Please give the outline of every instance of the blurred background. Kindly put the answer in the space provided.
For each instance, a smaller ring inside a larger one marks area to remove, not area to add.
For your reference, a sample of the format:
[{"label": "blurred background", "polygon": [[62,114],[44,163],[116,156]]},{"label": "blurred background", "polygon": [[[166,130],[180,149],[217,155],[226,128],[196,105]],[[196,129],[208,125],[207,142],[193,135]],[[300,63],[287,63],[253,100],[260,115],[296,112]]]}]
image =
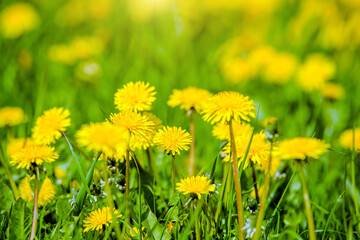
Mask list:
[{"label": "blurred background", "polygon": [[[169,108],[166,103],[172,90],[193,86],[206,89],[214,93],[225,90],[237,91],[254,99],[259,110],[259,121],[269,117],[279,118],[279,131],[283,137],[310,136],[322,138],[336,146],[339,133],[357,122],[360,108],[358,79],[360,71],[359,63],[360,29],[360,0],[263,0],[243,1],[221,0],[133,0],[129,1],[117,0],[35,0],[23,2],[9,0],[0,2],[0,106],[18,106],[23,108],[28,118],[24,128],[19,128],[19,135],[30,135],[34,119],[45,110],[55,106],[69,108],[73,125],[67,130],[72,136],[81,124],[103,120],[115,111],[114,92],[130,81],[145,81],[156,87],[157,95],[152,111],[166,124],[181,126],[188,129],[188,120],[182,110]],[[219,142],[200,141],[211,138],[211,126],[199,117],[195,120],[200,127],[196,130],[199,137],[197,155],[213,159],[219,147]]]}]

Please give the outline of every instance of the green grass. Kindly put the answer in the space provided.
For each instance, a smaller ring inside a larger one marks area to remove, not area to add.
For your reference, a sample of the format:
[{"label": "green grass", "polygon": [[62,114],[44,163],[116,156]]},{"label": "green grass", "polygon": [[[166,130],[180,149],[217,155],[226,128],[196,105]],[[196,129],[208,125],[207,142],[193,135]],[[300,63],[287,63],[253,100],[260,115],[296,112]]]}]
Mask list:
[{"label": "green grass", "polygon": [[[64,107],[70,110],[72,125],[65,131],[70,140],[76,141],[75,134],[83,124],[103,121],[115,111],[114,95],[118,88],[131,81],[145,81],[155,87],[157,93],[152,112],[160,118],[164,125],[178,126],[189,131],[189,119],[182,109],[168,107],[167,102],[173,90],[194,86],[216,93],[227,90],[237,91],[253,99],[259,109],[258,120],[251,120],[256,133],[262,131],[261,120],[273,116],[278,119],[279,140],[300,136],[319,138],[330,144],[332,148],[318,160],[306,163],[306,181],[309,192],[317,239],[360,239],[359,201],[360,197],[359,158],[358,151],[341,148],[338,139],[343,130],[359,127],[360,106],[358,77],[360,73],[359,40],[357,35],[343,35],[344,45],[331,44],[335,36],[326,34],[325,28],[339,29],[328,19],[320,21],[319,16],[309,19],[298,35],[291,35],[292,24],[300,14],[317,8],[302,9],[302,2],[281,0],[272,13],[262,13],[266,7],[261,4],[255,8],[224,7],[227,1],[212,9],[206,1],[195,1],[194,6],[187,8],[177,0],[145,21],[132,18],[129,1],[115,1],[104,19],[98,20],[86,15],[82,22],[73,25],[67,24],[67,18],[62,18],[62,24],[58,24],[58,15],[64,5],[72,1],[30,1],[42,20],[37,28],[15,39],[9,39],[0,34],[0,106],[19,106],[25,111],[29,121],[18,126],[0,128],[1,157],[4,161],[0,170],[0,239],[30,239],[33,202],[15,201],[12,181],[19,187],[20,180],[28,175],[27,171],[10,165],[6,150],[10,137],[30,137],[36,118],[49,108]],[[195,195],[171,194],[171,158],[154,147],[150,150],[156,174],[149,171],[146,152],[137,150],[135,154],[140,165],[131,162],[130,181],[130,224],[123,217],[109,226],[100,237],[93,232],[83,233],[83,220],[93,210],[111,203],[124,215],[125,211],[125,163],[115,163],[113,173],[109,170],[111,163],[99,160],[90,184],[84,185],[93,164],[75,148],[73,153],[64,137],[53,144],[61,158],[52,164],[45,164],[41,179],[48,175],[56,185],[56,198],[48,205],[39,209],[37,239],[121,239],[130,228],[143,226],[148,239],[196,239],[195,224],[197,222],[200,239],[237,239],[238,231],[235,191],[229,164],[222,161],[220,153],[222,142],[211,135],[212,126],[196,114],[194,121],[196,134],[195,174],[207,174],[216,186],[216,191],[198,200]],[[343,99],[331,101],[317,92],[306,93],[299,88],[292,77],[288,83],[279,85],[265,81],[261,71],[243,83],[232,84],[220,68],[230,40],[244,34],[243,41],[233,50],[246,49],[242,53],[245,59],[253,50],[245,45],[257,42],[254,46],[270,45],[279,52],[292,53],[302,64],[311,53],[321,53],[335,63],[336,71],[330,82],[339,83],[346,91]],[[300,179],[292,162],[283,162],[276,177],[271,179],[261,239],[309,239],[309,233]],[[56,44],[70,44],[76,36],[98,36],[105,40],[102,52],[68,65],[52,61],[48,57],[49,48]],[[253,185],[251,168],[240,173],[246,224],[254,228],[258,211],[250,192]],[[336,1],[335,10],[347,26],[359,13],[342,1]],[[177,181],[188,176],[188,152],[183,151],[176,159]],[[84,80],[77,72],[85,61],[94,61],[100,68],[99,73]],[[17,58],[22,50],[29,51],[33,65],[27,69],[21,66]],[[56,180],[54,173],[55,165],[66,169],[66,179]],[[17,1],[0,1],[0,12]],[[74,214],[73,203],[83,200],[85,204]],[[175,224],[170,235],[165,229],[170,219]],[[262,184],[265,176],[257,170],[258,185]],[[107,178],[111,179],[107,190],[102,181]],[[329,1],[324,9],[331,9],[333,1]],[[72,188],[70,183],[75,180],[80,184]],[[82,149],[94,160],[95,155]],[[142,10],[151,8],[143,4]]]}]

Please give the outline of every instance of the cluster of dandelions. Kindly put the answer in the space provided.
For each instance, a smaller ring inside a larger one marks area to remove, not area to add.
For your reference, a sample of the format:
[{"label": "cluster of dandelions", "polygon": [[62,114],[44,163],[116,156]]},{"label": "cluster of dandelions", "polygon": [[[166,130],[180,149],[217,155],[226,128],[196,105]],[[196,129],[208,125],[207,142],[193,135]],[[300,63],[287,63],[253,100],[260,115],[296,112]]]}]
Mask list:
[{"label": "cluster of dandelions", "polygon": [[[147,150],[155,146],[171,157],[172,165],[172,184],[174,192],[176,175],[175,166],[175,156],[190,149],[190,176],[182,179],[175,185],[177,190],[200,200],[202,194],[209,194],[215,191],[213,180],[204,175],[200,176],[194,176],[195,163],[195,125],[193,119],[194,115],[201,115],[204,120],[212,124],[214,137],[224,142],[222,153],[224,164],[232,167],[234,175],[235,189],[237,196],[237,206],[239,229],[243,229],[244,225],[241,184],[237,175],[239,167],[252,168],[254,172],[259,171],[264,173],[266,177],[274,175],[283,160],[293,159],[300,164],[299,175],[303,178],[301,167],[304,160],[317,159],[329,149],[329,144],[319,139],[300,137],[280,141],[276,134],[276,127],[269,133],[267,129],[256,132],[250,121],[257,115],[254,101],[238,92],[228,91],[218,93],[214,95],[205,90],[192,87],[182,90],[174,90],[168,102],[169,106],[174,107],[179,106],[190,119],[189,123],[190,133],[180,127],[170,126],[163,126],[160,120],[150,111],[156,95],[155,88],[144,82],[130,82],[116,92],[114,102],[118,112],[112,113],[102,122],[84,124],[76,134],[77,143],[88,151],[101,156],[101,159],[113,159],[121,162],[126,161],[126,187],[125,200],[129,205],[129,182],[130,160],[136,160],[135,150]],[[59,155],[55,150],[54,144],[61,136],[65,136],[66,128],[70,126],[69,110],[62,108],[53,108],[44,112],[36,121],[30,138],[22,139],[10,139],[7,149],[7,153],[10,157],[10,164],[27,170],[30,178],[24,178],[19,185],[20,197],[27,201],[35,200],[34,217],[37,212],[37,206],[42,206],[49,203],[54,199],[56,194],[55,187],[49,178],[40,174],[43,165],[52,163],[58,159]],[[84,219],[84,232],[95,231],[101,233],[116,219],[122,217],[118,210],[108,206],[93,211]],[[3,116],[2,121],[2,126],[12,126],[26,122],[26,117],[23,112],[15,108],[3,108],[0,112]],[[340,144],[345,148],[359,150],[359,134],[358,129],[344,131],[340,138]],[[259,197],[261,188],[261,199],[266,198],[266,180],[261,187],[254,179],[254,185],[255,193],[258,204],[263,205]],[[314,233],[312,216],[308,216],[310,234]],[[277,124],[276,118],[270,118],[267,124]],[[39,179],[44,179],[40,188]],[[31,184],[33,180],[35,186],[33,191]],[[129,216],[125,210],[125,219]],[[243,236],[240,230],[240,239]],[[36,229],[33,225],[34,235]],[[261,220],[261,214],[257,217]]]}]

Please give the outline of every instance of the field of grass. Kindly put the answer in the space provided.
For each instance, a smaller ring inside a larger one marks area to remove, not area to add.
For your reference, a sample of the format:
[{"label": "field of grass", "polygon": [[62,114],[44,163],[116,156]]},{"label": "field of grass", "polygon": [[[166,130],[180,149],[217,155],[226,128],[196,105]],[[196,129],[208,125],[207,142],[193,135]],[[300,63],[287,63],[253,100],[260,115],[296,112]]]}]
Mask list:
[{"label": "field of grass", "polygon": [[[360,239],[360,103],[359,99],[360,55],[360,0],[265,0],[243,1],[221,0],[87,0],[32,0],[24,2],[9,0],[0,3],[0,239],[264,239]],[[180,91],[194,87],[191,92]]]}]

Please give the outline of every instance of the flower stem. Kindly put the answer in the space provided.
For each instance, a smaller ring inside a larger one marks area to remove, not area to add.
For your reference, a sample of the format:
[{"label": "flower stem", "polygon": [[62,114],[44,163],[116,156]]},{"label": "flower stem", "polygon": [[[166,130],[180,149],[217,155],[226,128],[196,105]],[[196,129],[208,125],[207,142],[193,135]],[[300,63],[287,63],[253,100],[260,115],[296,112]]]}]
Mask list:
[{"label": "flower stem", "polygon": [[303,189],[303,194],[306,212],[308,222],[309,234],[309,238],[310,240],[314,240],[316,239],[314,222],[311,207],[311,203],[309,194],[306,183],[305,176],[305,170],[303,166],[302,165],[299,171]]},{"label": "flower stem", "polygon": [[146,151],[148,163],[148,166],[151,173],[153,173],[152,160],[150,149],[151,148],[147,148]]},{"label": "flower stem", "polygon": [[190,165],[189,172],[190,176],[192,176],[194,175],[194,171],[195,153],[195,132],[194,115],[194,111],[192,110],[190,110],[190,132],[192,139],[191,145],[190,148]]},{"label": "flower stem", "polygon": [[34,198],[34,206],[33,217],[32,228],[30,240],[33,240],[35,238],[36,232],[37,215],[38,215],[37,211],[38,193],[38,185],[39,175],[39,171],[38,167],[36,167],[35,172],[35,181]]},{"label": "flower stem", "polygon": [[[352,134],[352,145],[351,164],[351,177],[354,199],[355,211],[356,219],[359,219],[360,216],[359,211],[357,193],[356,189],[355,172],[355,161],[356,157],[355,144],[355,126],[354,126]],[[360,231],[360,223],[358,220],[357,228],[358,226],[358,231]]]},{"label": "flower stem", "polygon": [[[10,171],[7,165],[4,160],[2,152],[2,150],[0,154],[0,159],[1,163],[4,168],[6,174],[9,180],[10,185],[12,189],[12,190],[15,200],[19,199],[19,193],[15,183],[13,179]],[[0,145],[0,150],[1,150],[1,146]]]},{"label": "flower stem", "polygon": [[257,203],[258,204],[260,204],[259,195],[257,184],[257,181],[255,168],[254,164],[251,160],[250,163],[251,161],[252,173],[252,177],[255,191],[255,195]]},{"label": "flower stem", "polygon": [[[196,214],[195,212],[195,226],[196,240],[201,240],[201,235],[199,223],[199,214]],[[197,201],[196,206],[196,207],[200,207]]]},{"label": "flower stem", "polygon": [[236,196],[237,208],[238,217],[239,231],[239,239],[242,240],[244,239],[242,229],[244,225],[243,223],[244,219],[243,206],[241,190],[241,186],[238,175],[238,166],[237,161],[236,148],[233,130],[232,125],[232,120],[230,120],[229,125],[230,135],[231,139],[232,159],[233,159],[232,164],[234,179]]},{"label": "flower stem", "polygon": [[126,152],[126,171],[125,175],[126,179],[125,200],[125,219],[126,223],[130,223],[129,214],[129,192],[130,178],[129,180],[130,170],[129,153],[129,149],[127,149]]},{"label": "flower stem", "polygon": [[271,141],[270,150],[269,162],[267,170],[265,177],[263,190],[261,195],[259,211],[256,222],[256,231],[254,235],[253,239],[256,240],[260,239],[261,232],[261,228],[263,220],[265,215],[266,205],[266,201],[270,184],[270,174],[272,157],[273,141]]},{"label": "flower stem", "polygon": [[175,173],[176,175],[175,168],[175,155],[172,155],[172,192],[175,193]]}]

